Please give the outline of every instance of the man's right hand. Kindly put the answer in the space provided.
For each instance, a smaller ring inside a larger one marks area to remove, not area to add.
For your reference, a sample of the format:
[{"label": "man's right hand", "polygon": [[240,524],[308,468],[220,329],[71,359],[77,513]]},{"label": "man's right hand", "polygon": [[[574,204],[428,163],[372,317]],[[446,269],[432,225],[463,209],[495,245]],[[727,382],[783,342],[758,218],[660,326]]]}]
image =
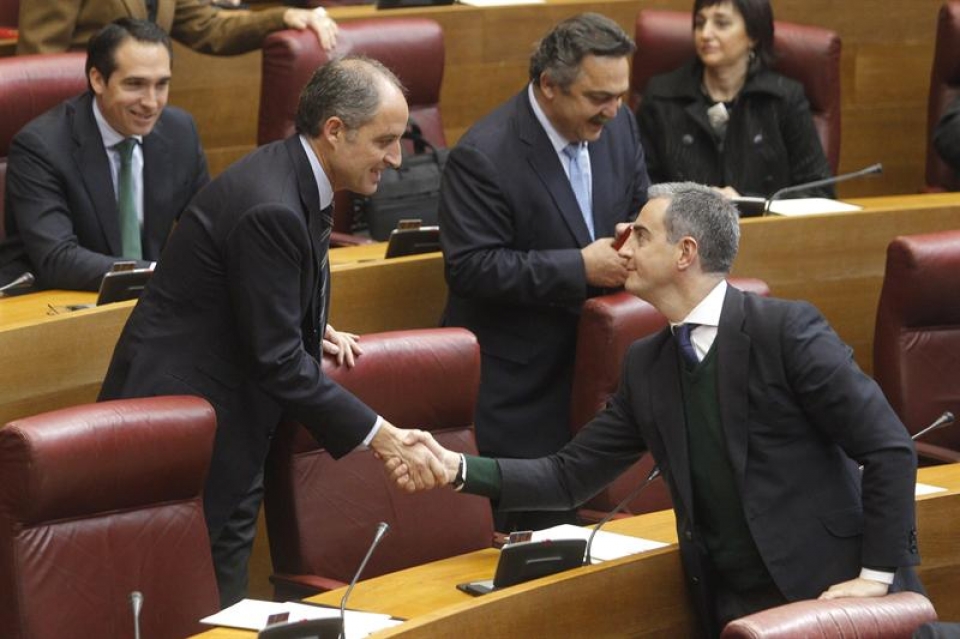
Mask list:
[{"label": "man's right hand", "polygon": [[402,468],[405,476],[405,481],[396,480],[399,486],[409,492],[428,489],[449,483],[448,472],[445,466],[424,442],[433,440],[432,436],[421,431],[400,429],[385,421],[370,443],[370,447],[383,462],[390,473],[394,473],[396,468]]},{"label": "man's right hand", "polygon": [[601,238],[581,249],[586,273],[586,280],[589,285],[602,288],[617,288],[622,286],[626,280],[628,272],[626,266],[626,259],[620,256],[613,246],[613,238]]},{"label": "man's right hand", "polygon": [[[405,432],[405,443],[411,446],[416,445],[425,446],[440,463],[443,470],[443,477],[437,476],[436,486],[450,485],[454,480],[459,467],[460,455],[445,448],[437,442],[429,432],[420,430],[413,430]],[[422,484],[418,483],[409,466],[397,457],[385,460],[385,469],[391,479],[402,489],[411,492],[424,489]]]}]

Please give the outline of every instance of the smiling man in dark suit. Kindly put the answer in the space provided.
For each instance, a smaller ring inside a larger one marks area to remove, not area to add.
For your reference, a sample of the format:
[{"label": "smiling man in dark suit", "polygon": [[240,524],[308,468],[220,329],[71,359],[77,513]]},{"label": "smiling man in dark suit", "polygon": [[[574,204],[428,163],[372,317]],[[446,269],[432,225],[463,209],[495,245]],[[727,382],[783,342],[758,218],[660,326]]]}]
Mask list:
[{"label": "smiling man in dark suit", "polygon": [[25,252],[41,288],[96,290],[103,275],[119,260],[135,260],[143,267],[157,260],[177,217],[192,197],[209,180],[206,163],[194,122],[187,112],[166,105],[171,75],[171,44],[168,36],[154,24],[125,18],[104,28],[89,43],[86,67],[90,90],[60,105],[26,125],[14,139],[10,151],[6,186],[7,246],[3,253]]},{"label": "smiling man in dark suit", "polygon": [[[477,444],[483,454],[522,458],[536,457],[554,452],[570,439],[568,413],[578,318],[584,300],[625,282],[626,266],[611,244],[617,226],[633,218],[645,200],[648,179],[635,121],[621,101],[629,86],[629,59],[635,45],[616,23],[598,14],[582,14],[558,24],[541,42],[531,58],[528,87],[471,128],[451,152],[442,182],[439,217],[449,295],[442,323],[466,327],[477,335],[482,351],[482,376],[476,415]],[[544,527],[573,516],[514,515],[499,518],[498,530]]]},{"label": "smiling man in dark suit", "polygon": [[335,458],[366,444],[385,460],[398,458],[410,467],[420,486],[432,486],[444,471],[424,446],[406,446],[410,432],[396,428],[321,372],[321,348],[349,365],[360,351],[356,336],[334,330],[326,321],[330,295],[328,253],[334,192],[342,189],[368,196],[376,191],[383,169],[401,164],[400,139],[407,125],[408,109],[399,80],[387,69],[371,59],[345,58],[320,67],[302,93],[296,119],[297,135],[261,147],[229,168],[192,200],[171,238],[163,259],[120,337],[102,388],[100,399],[176,394],[200,395],[210,401],[217,413],[218,427],[211,466],[204,493],[204,507],[223,606],[230,605],[245,596],[248,564],[262,493],[262,471],[272,434],[282,415],[302,423]]},{"label": "smiling man in dark suit", "polygon": [[439,448],[450,482],[464,491],[497,499],[502,509],[567,509],[588,499],[647,451],[651,452],[672,493],[681,556],[695,607],[707,636],[716,636],[730,619],[798,599],[879,596],[900,589],[923,590],[910,566],[919,563],[914,498],[917,458],[909,435],[875,382],[857,367],[851,352],[812,305],[743,293],[726,283],[740,242],[737,208],[708,187],[687,183],[651,186],[649,200],[634,224],[632,236],[619,252],[627,262],[626,290],[655,306],[671,323],[668,328],[632,344],[625,358],[619,388],[604,409],[557,454],[534,460],[468,458]]}]

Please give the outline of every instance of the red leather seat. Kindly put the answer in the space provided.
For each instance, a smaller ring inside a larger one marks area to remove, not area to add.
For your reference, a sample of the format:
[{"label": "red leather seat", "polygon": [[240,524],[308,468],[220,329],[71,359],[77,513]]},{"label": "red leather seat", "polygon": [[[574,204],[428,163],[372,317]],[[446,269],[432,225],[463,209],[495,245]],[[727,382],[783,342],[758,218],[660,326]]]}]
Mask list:
[{"label": "red leather seat", "polygon": [[[885,273],[877,310],[873,354],[874,376],[892,406],[912,434],[932,423],[946,409],[960,416],[960,274],[960,230],[894,238],[888,247]],[[922,461],[960,462],[960,424],[929,433],[916,443]]]},{"label": "red leather seat", "polygon": [[[584,305],[579,323],[571,401],[571,429],[574,434],[594,417],[616,390],[619,383],[623,359],[630,344],[665,327],[667,319],[648,303],[627,292],[620,292],[590,299]],[[586,504],[579,512],[581,519],[591,522],[598,521],[643,482],[653,467],[652,457],[645,456]],[[665,484],[662,479],[657,479],[637,497],[630,501],[622,511],[626,514],[637,514],[670,508],[672,504]],[[769,289],[763,281],[749,278],[730,278],[730,284],[742,290],[764,295],[769,295]]]},{"label": "red leather seat", "polygon": [[0,430],[0,593],[0,635],[6,639],[54,639],[77,636],[124,639],[134,635],[129,593],[140,590],[144,598],[140,624],[143,637],[182,637],[202,631],[198,619],[217,611],[219,603],[202,503],[202,492],[210,459],[216,424],[214,410],[203,400],[192,397],[161,397],[109,402],[69,408],[11,422]]},{"label": "red leather seat", "polygon": [[[444,66],[444,45],[442,28],[435,21],[417,18],[384,18],[346,22],[340,25],[337,46],[332,55],[322,50],[312,32],[287,30],[270,34],[264,41],[263,52],[261,98],[259,116],[258,145],[289,137],[294,131],[294,122],[300,93],[316,69],[325,64],[334,56],[361,54],[379,61],[394,72],[406,88],[410,117],[418,123],[425,138],[438,148],[446,146],[439,105]],[[355,244],[370,240],[349,235],[353,223],[352,203],[349,194],[338,192],[334,212],[334,234],[331,240],[335,245]]]},{"label": "red leather seat", "polygon": [[931,71],[928,105],[926,166],[925,173],[926,191],[943,191],[960,190],[960,183],[954,170],[941,159],[933,144],[933,134],[936,126],[947,107],[960,96],[960,1],[952,0],[947,2],[941,7],[938,15],[935,50]]},{"label": "red leather seat", "polygon": [[911,592],[901,592],[882,597],[800,601],[773,608],[729,622],[722,633],[720,639],[807,639],[814,637],[821,639],[845,639],[859,637],[874,639],[910,639],[914,631],[925,622],[936,621],[937,615],[930,601],[922,595]]},{"label": "red leather seat", "polygon": [[[495,533],[488,499],[458,494],[446,488],[413,494],[402,492],[388,479],[379,460],[369,451],[355,451],[335,461],[300,425],[285,422],[276,433],[265,471],[265,509],[278,599],[340,587],[351,580],[369,546],[378,522],[385,521],[392,527],[365,568],[363,579],[419,564],[492,546]],[[463,329],[444,328],[369,334],[360,339],[364,351],[353,369],[333,366],[330,359],[324,359],[324,372],[399,427],[428,429],[444,447],[476,455],[472,423],[479,382],[480,356],[475,336]]]},{"label": "red leather seat", "polygon": [[4,209],[5,177],[10,146],[14,137],[24,125],[61,102],[82,92],[88,88],[84,68],[86,56],[83,52],[10,57],[0,57],[0,240],[5,236],[6,219]]},{"label": "red leather seat", "polygon": [[[841,40],[835,32],[823,28],[776,21],[774,44],[774,70],[801,83],[804,87],[815,125],[832,172],[836,175],[840,157],[841,126],[840,65]],[[691,13],[660,10],[641,10],[637,16],[635,28],[636,50],[634,56],[631,75],[630,105],[635,110],[651,77],[674,70],[690,60],[695,54]]]}]

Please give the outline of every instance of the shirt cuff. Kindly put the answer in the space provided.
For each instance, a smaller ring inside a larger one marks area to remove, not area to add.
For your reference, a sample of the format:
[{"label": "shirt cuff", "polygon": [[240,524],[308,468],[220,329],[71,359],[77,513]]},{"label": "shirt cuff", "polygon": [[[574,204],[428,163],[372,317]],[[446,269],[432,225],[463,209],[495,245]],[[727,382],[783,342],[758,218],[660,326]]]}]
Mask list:
[{"label": "shirt cuff", "polygon": [[468,455],[464,455],[465,465],[464,485],[461,490],[466,493],[484,496],[494,500],[499,499],[502,481],[499,464],[493,459]]},{"label": "shirt cuff", "polygon": [[866,568],[862,568],[859,576],[861,579],[865,579],[890,585],[894,582],[895,573],[891,572],[875,570]]},{"label": "shirt cuff", "polygon": [[384,423],[384,419],[379,415],[377,415],[377,419],[368,434],[361,443],[362,449],[367,449],[370,443]]}]

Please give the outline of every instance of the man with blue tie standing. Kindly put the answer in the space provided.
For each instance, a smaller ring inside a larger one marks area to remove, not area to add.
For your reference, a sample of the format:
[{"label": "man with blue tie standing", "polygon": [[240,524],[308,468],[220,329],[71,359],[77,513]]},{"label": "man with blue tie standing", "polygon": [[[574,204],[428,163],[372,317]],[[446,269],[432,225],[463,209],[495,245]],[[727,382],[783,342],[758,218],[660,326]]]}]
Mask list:
[{"label": "man with blue tie standing", "polygon": [[[636,47],[616,23],[598,14],[581,14],[558,24],[541,42],[531,58],[528,86],[469,130],[449,156],[441,189],[440,228],[449,293],[443,324],[466,327],[478,336],[482,353],[482,376],[476,416],[477,439],[481,453],[500,457],[533,458],[556,452],[570,439],[568,411],[579,313],[585,299],[623,284],[628,273],[612,244],[617,225],[631,220],[644,203],[649,182],[636,126],[621,101],[629,86],[629,58]],[[571,514],[514,514],[498,520],[498,529],[540,528],[571,519]]]},{"label": "man with blue tie standing", "polygon": [[6,188],[6,229],[9,236],[0,252],[11,256],[23,253],[42,288],[97,290],[103,275],[119,260],[134,260],[144,267],[157,260],[177,217],[196,192],[209,180],[206,162],[194,122],[187,112],[166,106],[171,75],[171,45],[169,36],[151,22],[123,19],[104,27],[89,43],[86,69],[90,90],[63,103],[29,123],[14,138],[10,152]]}]

